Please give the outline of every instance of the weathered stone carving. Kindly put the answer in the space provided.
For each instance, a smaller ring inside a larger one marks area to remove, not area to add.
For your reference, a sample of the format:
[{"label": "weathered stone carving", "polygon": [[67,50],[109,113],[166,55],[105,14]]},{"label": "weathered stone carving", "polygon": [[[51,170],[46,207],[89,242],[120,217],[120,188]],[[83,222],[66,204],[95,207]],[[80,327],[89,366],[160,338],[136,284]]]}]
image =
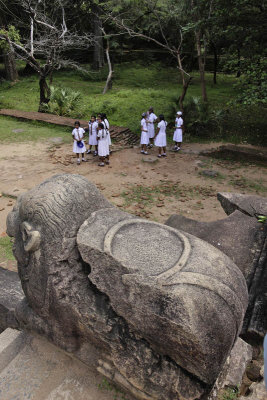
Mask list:
[{"label": "weathered stone carving", "polygon": [[245,317],[242,332],[243,335],[256,335],[264,336],[267,330],[267,270],[266,266],[267,260],[267,224],[258,223],[256,215],[267,215],[267,201],[264,197],[229,193],[218,193],[217,197],[228,216],[224,219],[211,222],[201,222],[190,219],[180,215],[173,215],[166,221],[166,225],[192,234],[202,239],[216,247],[226,254],[239,268],[242,272],[246,280],[249,293],[249,303]]},{"label": "weathered stone carving", "polygon": [[[35,331],[46,336],[56,344],[67,350],[129,391],[137,398],[146,400],[200,399],[215,380],[240,331],[247,303],[247,292],[244,278],[233,262],[225,255],[210,245],[193,236],[165,226],[136,218],[117,209],[107,202],[93,185],[79,175],[58,175],[44,182],[19,198],[7,221],[8,234],[15,237],[15,253],[25,298],[16,308],[15,314],[21,328]],[[93,345],[94,352],[89,351]]]}]

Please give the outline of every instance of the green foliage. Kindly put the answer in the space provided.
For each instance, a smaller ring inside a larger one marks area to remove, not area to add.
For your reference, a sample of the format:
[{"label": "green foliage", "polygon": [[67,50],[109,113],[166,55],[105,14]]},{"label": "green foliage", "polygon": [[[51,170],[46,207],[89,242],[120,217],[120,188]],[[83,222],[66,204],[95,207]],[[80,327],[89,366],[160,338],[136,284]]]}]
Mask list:
[{"label": "green foliage", "polygon": [[50,102],[47,104],[45,104],[45,110],[49,113],[55,114],[61,116],[67,116],[72,117],[70,116],[80,117],[81,113],[79,107],[80,107],[81,93],[73,90],[69,88],[64,88],[51,86],[50,89],[51,92],[50,97]]},{"label": "green foliage", "polygon": [[[5,29],[0,29],[0,34],[7,36],[13,41],[19,44],[20,42],[20,34],[18,30],[13,25],[9,25],[7,30]],[[3,39],[0,39],[0,49],[1,49],[5,52],[7,52],[9,49],[9,45],[7,41]]]},{"label": "green foliage", "polygon": [[267,221],[267,216],[263,215],[258,215],[257,218],[258,222],[262,223],[266,223]]},{"label": "green foliage", "polygon": [[106,378],[103,378],[102,382],[98,385],[98,389],[104,391],[106,391],[112,393],[113,399],[114,400],[128,400],[128,398],[125,393],[113,384],[109,382]]},{"label": "green foliage", "polygon": [[225,111],[222,109],[212,109],[209,103],[202,101],[200,97],[189,97],[186,101],[184,107],[184,114],[186,117],[186,128],[191,135],[203,137],[207,136],[212,137],[214,132],[219,136],[221,135],[223,126],[223,122],[225,117]]},{"label": "green foliage", "polygon": [[239,89],[241,93],[237,97],[235,101],[238,103],[249,105],[260,104],[267,105],[267,59],[255,59],[252,61],[241,64],[247,64],[242,67],[243,74],[241,76],[240,81],[236,85],[237,89]]},{"label": "green foliage", "polygon": [[0,238],[0,259],[11,260],[15,260],[14,255],[13,257],[12,246],[13,246],[10,237],[5,236],[7,237],[4,237]]},{"label": "green foliage", "polygon": [[238,387],[234,388],[227,388],[224,392],[221,398],[223,400],[234,400],[238,398],[239,391]]},{"label": "green foliage", "polygon": [[[160,63],[154,63],[148,66],[143,66],[138,63],[125,63],[119,65],[115,64],[116,77],[113,84],[113,89],[103,97],[102,92],[106,80],[95,80],[94,76],[85,79],[79,72],[69,70],[55,71],[54,78],[58,85],[70,88],[81,93],[80,104],[76,111],[72,112],[73,117],[88,119],[91,114],[106,111],[111,124],[128,127],[136,133],[140,133],[140,127],[141,113],[147,110],[149,106],[153,106],[157,115],[163,113],[168,123],[168,131],[170,140],[172,140],[175,116],[179,106],[177,101],[179,94],[179,87],[181,83],[177,78],[176,69]],[[206,116],[199,117],[197,113],[193,110],[196,105],[192,105],[192,112],[190,109],[191,97],[200,98],[200,89],[198,72],[192,72],[194,78],[189,88],[186,103],[187,107],[184,113],[185,128],[186,128],[184,139],[188,141],[211,140],[220,140],[237,143],[245,142],[257,145],[267,145],[267,115],[261,105],[227,105],[231,99],[235,99],[238,93],[234,86],[238,79],[232,75],[218,74],[218,85],[213,85],[212,74],[207,73],[206,77],[209,100],[209,115],[212,114],[213,123],[203,124]],[[39,99],[39,84],[37,75],[32,75],[21,79],[17,84],[3,82],[0,87],[0,107],[31,111],[37,111]],[[195,120],[199,121],[197,127],[187,127]],[[196,135],[197,130],[201,136]],[[21,70],[24,66],[20,64]]]}]

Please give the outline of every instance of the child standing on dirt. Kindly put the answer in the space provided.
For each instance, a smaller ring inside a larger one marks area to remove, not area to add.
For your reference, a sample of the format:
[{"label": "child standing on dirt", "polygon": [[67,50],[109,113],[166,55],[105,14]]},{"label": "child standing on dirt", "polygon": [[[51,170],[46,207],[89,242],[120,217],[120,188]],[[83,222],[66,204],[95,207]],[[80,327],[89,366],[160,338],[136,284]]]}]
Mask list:
[{"label": "child standing on dirt", "polygon": [[77,159],[77,163],[79,166],[80,162],[80,153],[82,156],[82,161],[85,162],[84,154],[86,150],[86,149],[83,139],[85,131],[84,129],[80,127],[80,122],[78,121],[76,121],[74,125],[74,128],[72,132],[73,140],[73,152],[76,153]]},{"label": "child standing on dirt", "polygon": [[148,128],[148,124],[146,118],[146,113],[144,113],[142,114],[141,125],[141,138],[140,142],[141,146],[141,153],[146,155],[148,154],[147,149],[148,143],[149,145]]},{"label": "child standing on dirt", "polygon": [[153,147],[153,139],[155,135],[155,130],[154,125],[155,121],[156,123],[157,117],[154,113],[153,107],[150,107],[148,111],[148,131],[150,143],[150,147]]},{"label": "child standing on dirt", "polygon": [[96,121],[96,116],[92,115],[91,118],[91,119],[88,124],[89,126],[89,148],[87,152],[87,154],[90,154],[91,152],[92,146],[95,146],[94,156],[96,156],[98,152],[97,147],[98,147],[97,134],[98,124]]},{"label": "child standing on dirt", "polygon": [[154,142],[155,146],[159,147],[158,148],[158,157],[160,158],[161,156],[166,157],[166,141],[167,143],[166,134],[166,129],[167,123],[164,118],[164,115],[160,114],[162,115],[159,115],[159,119],[160,121],[157,126],[157,130]]},{"label": "child standing on dirt", "polygon": [[106,162],[106,164],[110,164],[109,160],[109,143],[107,130],[106,130],[103,122],[99,122],[98,125],[98,132],[97,136],[98,142],[98,153],[100,160],[99,166],[104,167]]},{"label": "child standing on dirt", "polygon": [[184,125],[182,117],[182,113],[183,112],[179,111],[177,112],[177,116],[175,120],[175,128],[176,128],[173,136],[173,140],[175,143],[174,151],[179,151],[181,148],[181,144],[183,139]]},{"label": "child standing on dirt", "polygon": [[106,113],[101,113],[102,123],[103,121],[104,127],[107,131],[108,139],[109,146],[113,145],[112,144],[111,140],[110,131],[109,133],[110,126]]}]

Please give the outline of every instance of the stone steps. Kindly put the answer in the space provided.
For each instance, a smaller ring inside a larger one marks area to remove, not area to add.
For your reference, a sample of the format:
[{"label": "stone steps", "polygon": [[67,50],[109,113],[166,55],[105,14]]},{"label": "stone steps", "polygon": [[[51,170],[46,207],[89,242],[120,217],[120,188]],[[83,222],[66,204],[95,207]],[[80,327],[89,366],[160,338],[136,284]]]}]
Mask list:
[{"label": "stone steps", "polygon": [[103,381],[101,376],[93,372],[86,366],[77,360],[74,359],[39,336],[33,336],[8,328],[0,336],[0,399],[5,400],[110,400],[114,399],[114,394],[112,390],[105,392],[97,387]]}]

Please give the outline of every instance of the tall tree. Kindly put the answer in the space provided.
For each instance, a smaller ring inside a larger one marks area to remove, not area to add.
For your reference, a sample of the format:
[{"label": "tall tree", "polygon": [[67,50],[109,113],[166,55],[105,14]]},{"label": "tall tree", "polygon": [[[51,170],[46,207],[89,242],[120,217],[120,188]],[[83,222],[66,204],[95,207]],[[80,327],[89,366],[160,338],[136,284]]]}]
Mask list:
[{"label": "tall tree", "polygon": [[104,61],[103,40],[103,36],[102,29],[103,29],[101,17],[101,9],[99,5],[93,2],[92,7],[92,15],[94,31],[95,40],[94,42],[93,63],[93,69],[97,70],[101,69],[104,65]]},{"label": "tall tree", "polygon": [[27,30],[24,31],[24,37],[21,37],[21,41],[19,44],[4,32],[0,33],[0,39],[5,40],[11,50],[20,58],[26,61],[39,75],[40,98],[39,105],[39,111],[44,111],[44,105],[48,103],[50,99],[50,90],[47,81],[47,77],[56,69],[68,66],[72,68],[79,68],[79,65],[73,61],[65,58],[65,52],[74,49],[86,49],[92,45],[93,41],[92,35],[85,34],[81,35],[74,31],[69,29],[67,25],[66,10],[69,5],[68,0],[47,1],[43,0],[23,0],[21,3],[24,21],[27,21]]},{"label": "tall tree", "polygon": [[119,3],[115,1],[106,1],[105,12],[106,21],[116,27],[117,32],[114,35],[125,35],[129,38],[138,38],[162,48],[168,52],[175,60],[182,82],[182,91],[179,97],[179,104],[181,109],[183,109],[183,102],[192,78],[188,72],[186,72],[183,66],[183,48],[184,32],[181,24],[180,11],[180,7],[175,0],[160,1],[146,0],[142,1],[138,0],[121,0]]}]

